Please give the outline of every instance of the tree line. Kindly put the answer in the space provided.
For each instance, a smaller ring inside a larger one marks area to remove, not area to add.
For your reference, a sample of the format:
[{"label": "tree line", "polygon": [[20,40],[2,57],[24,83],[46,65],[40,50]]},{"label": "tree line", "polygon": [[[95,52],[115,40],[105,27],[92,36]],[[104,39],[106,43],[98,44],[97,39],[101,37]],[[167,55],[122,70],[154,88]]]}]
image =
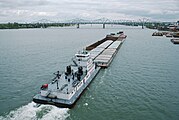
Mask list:
[{"label": "tree line", "polygon": [[68,26],[72,26],[72,24],[60,23],[18,23],[16,22],[12,23],[8,22],[10,23],[1,23],[0,25],[0,29],[15,29],[30,28],[40,28],[55,27],[61,27]]}]

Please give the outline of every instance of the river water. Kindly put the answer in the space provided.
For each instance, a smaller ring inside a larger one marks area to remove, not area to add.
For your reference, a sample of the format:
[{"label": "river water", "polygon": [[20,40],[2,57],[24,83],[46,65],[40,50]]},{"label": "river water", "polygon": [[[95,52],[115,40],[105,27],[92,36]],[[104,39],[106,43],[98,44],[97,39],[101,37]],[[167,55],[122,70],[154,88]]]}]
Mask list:
[{"label": "river water", "polygon": [[[172,44],[168,38],[164,37],[152,37],[151,35],[155,30],[143,29],[137,27],[115,26],[109,26],[105,29],[102,29],[102,26],[93,26],[87,25],[77,29],[73,27],[69,28],[26,29],[12,30],[0,30],[0,119],[5,120],[34,120],[38,119],[47,120],[51,119],[70,120],[137,120],[179,120],[179,74],[179,46]],[[53,72],[58,70],[63,71],[70,62],[72,57],[77,51],[94,42],[101,39],[111,32],[117,32],[123,30],[128,36],[126,40],[121,47],[109,68],[100,71],[97,76],[86,90],[73,109],[64,109],[49,105],[42,105],[39,107],[35,107],[35,103],[32,101],[32,97],[38,92],[41,85],[50,82],[50,79],[53,78]]]}]

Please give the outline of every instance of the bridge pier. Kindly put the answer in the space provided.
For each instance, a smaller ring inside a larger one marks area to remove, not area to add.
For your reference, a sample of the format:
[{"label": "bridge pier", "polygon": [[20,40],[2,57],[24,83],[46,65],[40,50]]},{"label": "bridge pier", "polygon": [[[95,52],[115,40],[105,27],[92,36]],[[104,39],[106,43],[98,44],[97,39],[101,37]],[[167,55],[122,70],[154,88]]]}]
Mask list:
[{"label": "bridge pier", "polygon": [[105,24],[103,22],[103,29],[105,29]]},{"label": "bridge pier", "polygon": [[142,24],[142,29],[144,29],[144,24]]},{"label": "bridge pier", "polygon": [[77,27],[78,28],[80,28],[80,24],[78,22]]}]

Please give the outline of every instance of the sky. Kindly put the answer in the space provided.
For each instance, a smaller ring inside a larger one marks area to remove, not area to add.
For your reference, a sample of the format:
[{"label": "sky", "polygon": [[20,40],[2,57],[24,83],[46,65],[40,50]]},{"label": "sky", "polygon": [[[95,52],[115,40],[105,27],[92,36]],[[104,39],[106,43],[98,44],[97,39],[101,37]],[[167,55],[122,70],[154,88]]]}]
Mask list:
[{"label": "sky", "polygon": [[96,19],[105,18],[115,20],[121,20],[119,19],[128,20],[137,20],[145,18],[151,21],[169,21],[173,22],[179,20],[179,0],[0,0],[0,22],[34,22],[43,19],[45,19],[53,21],[63,21],[80,18],[81,19],[85,19],[92,20]]}]

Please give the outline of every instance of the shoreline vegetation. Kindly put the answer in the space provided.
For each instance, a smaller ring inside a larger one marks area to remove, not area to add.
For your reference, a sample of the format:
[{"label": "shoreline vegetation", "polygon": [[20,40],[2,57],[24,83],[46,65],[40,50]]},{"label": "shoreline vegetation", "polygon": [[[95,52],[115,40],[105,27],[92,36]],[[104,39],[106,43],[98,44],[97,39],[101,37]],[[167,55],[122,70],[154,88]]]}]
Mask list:
[{"label": "shoreline vegetation", "polygon": [[1,23],[0,25],[0,29],[18,29],[33,28],[41,28],[56,27],[60,27],[73,26],[73,24],[59,23],[19,23],[15,22],[13,23]]},{"label": "shoreline vegetation", "polygon": [[[18,29],[33,28],[41,28],[56,27],[64,27],[78,25],[74,23],[18,23],[16,22],[12,23],[8,22],[10,23],[0,23],[0,29]],[[147,28],[151,29],[155,29],[165,31],[170,31],[169,26],[170,25],[174,23],[170,22],[143,22],[145,23],[139,22],[123,22],[116,25],[136,26],[145,26]],[[108,24],[107,22],[106,24]]]}]

